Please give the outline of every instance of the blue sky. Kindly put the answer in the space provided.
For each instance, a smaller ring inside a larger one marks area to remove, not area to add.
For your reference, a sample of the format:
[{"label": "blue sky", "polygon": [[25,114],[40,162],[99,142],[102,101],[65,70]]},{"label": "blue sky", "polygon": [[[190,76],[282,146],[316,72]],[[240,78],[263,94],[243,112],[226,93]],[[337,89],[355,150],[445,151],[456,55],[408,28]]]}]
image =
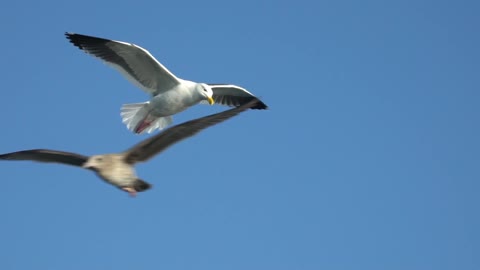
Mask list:
[{"label": "blue sky", "polygon": [[[139,176],[155,185],[153,189],[134,198],[100,181],[94,174],[73,167],[25,162],[0,162],[3,190],[0,199],[0,256],[2,269],[408,269],[480,269],[479,164],[480,39],[478,32],[480,4],[476,1],[234,1],[126,1],[109,2],[87,1],[10,1],[3,4],[0,14],[2,88],[0,92],[2,137],[0,153],[33,148],[48,148],[90,154],[121,151],[147,137],[130,134],[121,122],[119,112],[121,104],[144,101],[148,97],[113,70],[69,44],[62,34],[67,31],[126,41],[145,47],[177,76],[195,81],[239,84],[259,96],[271,107],[268,111],[250,111],[210,129],[189,140],[177,144],[148,163],[138,165]],[[221,106],[197,106],[175,116],[175,124],[225,109]]]}]

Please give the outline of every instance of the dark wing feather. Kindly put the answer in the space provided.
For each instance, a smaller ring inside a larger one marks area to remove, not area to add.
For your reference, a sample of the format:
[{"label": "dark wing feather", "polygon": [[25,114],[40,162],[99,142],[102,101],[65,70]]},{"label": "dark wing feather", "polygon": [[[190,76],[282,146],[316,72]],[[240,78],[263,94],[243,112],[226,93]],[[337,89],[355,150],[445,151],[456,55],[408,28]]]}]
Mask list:
[{"label": "dark wing feather", "polygon": [[226,111],[200,118],[183,123],[169,128],[164,131],[141,142],[130,149],[126,152],[125,161],[130,164],[145,161],[176,143],[184,139],[188,138],[209,127],[215,125],[235,116],[248,109],[258,105],[258,101],[254,100],[246,104]]},{"label": "dark wing feather", "polygon": [[213,98],[216,104],[220,104],[233,107],[233,106],[237,107],[241,105],[245,104],[253,100],[258,100],[257,104],[251,109],[266,109],[269,107],[259,99],[245,89],[235,85],[227,84],[208,84],[211,88],[213,92]]},{"label": "dark wing feather", "polygon": [[44,149],[31,149],[33,150],[28,150],[9,153],[3,154],[0,155],[0,160],[27,160],[41,162],[61,163],[61,164],[77,166],[81,166],[88,160],[87,156],[80,155],[75,153],[59,151]]},{"label": "dark wing feather", "polygon": [[85,52],[101,59],[124,75],[130,81],[138,87],[154,96],[179,84],[178,78],[152,56],[148,51],[141,47],[134,44],[118,41],[78,34],[72,33],[64,33],[72,44]]}]

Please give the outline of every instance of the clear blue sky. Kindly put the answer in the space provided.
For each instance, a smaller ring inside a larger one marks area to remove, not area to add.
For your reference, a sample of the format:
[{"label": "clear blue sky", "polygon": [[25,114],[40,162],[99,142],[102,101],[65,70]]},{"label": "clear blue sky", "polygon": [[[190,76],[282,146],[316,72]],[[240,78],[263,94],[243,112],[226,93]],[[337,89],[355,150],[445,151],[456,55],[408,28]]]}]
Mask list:
[{"label": "clear blue sky", "polygon": [[[147,137],[130,134],[120,120],[120,104],[145,101],[148,96],[104,64],[69,44],[62,33],[69,31],[136,43],[144,47],[180,78],[213,83],[235,83],[261,97],[271,108],[267,111],[249,111],[173,147],[137,169],[140,177],[153,183],[155,188],[134,198],[100,181],[94,174],[73,167],[25,162],[0,162],[2,193],[0,197],[0,269],[118,269],[241,269],[356,269],[419,269],[480,269],[480,165],[480,75],[480,37],[478,33],[480,5],[477,1],[234,1],[85,1],[7,1],[0,10],[1,138],[0,153],[33,148],[49,148],[89,154],[121,151]],[[225,109],[201,105],[175,116],[177,123]]]}]

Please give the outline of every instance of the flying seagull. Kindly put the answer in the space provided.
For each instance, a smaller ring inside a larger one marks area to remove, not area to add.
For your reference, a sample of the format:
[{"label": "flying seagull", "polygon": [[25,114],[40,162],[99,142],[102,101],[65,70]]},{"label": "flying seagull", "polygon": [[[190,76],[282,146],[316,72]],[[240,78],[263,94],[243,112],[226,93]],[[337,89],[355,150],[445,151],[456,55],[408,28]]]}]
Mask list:
[{"label": "flying seagull", "polygon": [[174,144],[184,139],[188,138],[209,127],[215,125],[235,116],[248,109],[259,105],[256,100],[232,109],[193,120],[171,127],[160,133],[142,141],[126,151],[119,153],[95,155],[90,157],[75,153],[45,149],[35,149],[3,154],[0,155],[0,160],[27,160],[41,162],[50,162],[76,166],[92,170],[103,180],[127,192],[132,196],[136,196],[137,192],[145,191],[151,187],[150,184],[138,178],[135,172],[134,165],[139,162],[144,162],[163,151]]},{"label": "flying seagull", "polygon": [[259,101],[252,109],[267,109],[266,105],[252,94],[242,87],[230,84],[215,84],[199,83],[178,78],[159,62],[145,49],[135,44],[67,32],[65,34],[72,44],[89,54],[98,58],[117,70],[136,86],[152,96],[149,102],[125,104],[121,107],[121,116],[128,129],[139,134],[145,132],[149,133],[157,129],[162,129],[172,123],[172,116],[198,103],[220,104],[230,106],[239,106],[253,100]]}]

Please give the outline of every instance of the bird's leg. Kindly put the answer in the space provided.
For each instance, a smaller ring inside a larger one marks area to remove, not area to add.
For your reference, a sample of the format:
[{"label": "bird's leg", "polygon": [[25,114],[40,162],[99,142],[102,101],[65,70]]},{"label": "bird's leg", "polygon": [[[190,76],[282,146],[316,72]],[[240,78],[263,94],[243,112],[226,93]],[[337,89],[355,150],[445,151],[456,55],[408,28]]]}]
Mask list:
[{"label": "bird's leg", "polygon": [[150,126],[152,122],[150,121],[146,121],[146,120],[142,122],[141,122],[134,131],[135,131],[135,133],[139,134],[144,130]]},{"label": "bird's leg", "polygon": [[123,187],[122,190],[123,190],[127,192],[128,192],[131,197],[136,197],[137,192],[136,191],[136,190],[131,187]]}]

